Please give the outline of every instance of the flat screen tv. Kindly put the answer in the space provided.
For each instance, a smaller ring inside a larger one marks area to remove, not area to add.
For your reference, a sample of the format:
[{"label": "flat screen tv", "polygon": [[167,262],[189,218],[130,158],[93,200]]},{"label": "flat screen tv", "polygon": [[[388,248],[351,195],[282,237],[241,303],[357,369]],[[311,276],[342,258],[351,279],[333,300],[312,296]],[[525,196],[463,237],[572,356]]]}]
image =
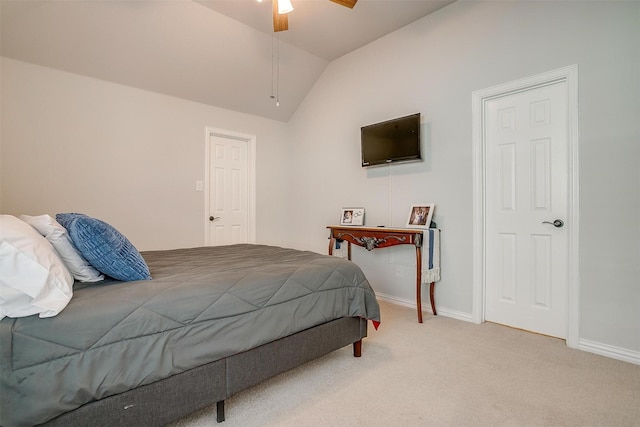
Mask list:
[{"label": "flat screen tv", "polygon": [[394,119],[379,123],[369,125],[361,128],[361,139],[362,167],[391,164],[397,162],[422,161],[421,155],[420,126],[420,113]]}]

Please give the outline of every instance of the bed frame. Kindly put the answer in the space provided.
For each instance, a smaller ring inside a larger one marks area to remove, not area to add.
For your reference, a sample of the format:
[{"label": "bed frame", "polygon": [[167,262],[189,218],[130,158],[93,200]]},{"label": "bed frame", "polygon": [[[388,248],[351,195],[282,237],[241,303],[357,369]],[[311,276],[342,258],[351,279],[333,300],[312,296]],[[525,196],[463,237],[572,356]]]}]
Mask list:
[{"label": "bed frame", "polygon": [[241,353],[236,354],[126,392],[91,402],[51,420],[43,425],[50,426],[88,425],[97,426],[128,426],[132,425],[161,426],[186,416],[217,402],[217,422],[224,422],[224,401],[231,396],[274,376],[304,364],[352,343],[355,357],[360,357],[362,340],[367,334],[367,320],[360,318],[341,318],[314,327]]}]

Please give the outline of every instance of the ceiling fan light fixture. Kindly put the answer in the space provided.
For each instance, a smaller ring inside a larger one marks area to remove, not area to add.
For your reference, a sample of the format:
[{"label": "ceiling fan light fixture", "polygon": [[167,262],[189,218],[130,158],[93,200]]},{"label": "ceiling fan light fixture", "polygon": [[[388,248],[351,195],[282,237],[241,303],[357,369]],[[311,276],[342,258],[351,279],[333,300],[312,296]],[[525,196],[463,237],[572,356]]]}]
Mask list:
[{"label": "ceiling fan light fixture", "polygon": [[290,0],[277,0],[278,8],[278,14],[287,14],[293,11],[294,9],[292,5]]}]

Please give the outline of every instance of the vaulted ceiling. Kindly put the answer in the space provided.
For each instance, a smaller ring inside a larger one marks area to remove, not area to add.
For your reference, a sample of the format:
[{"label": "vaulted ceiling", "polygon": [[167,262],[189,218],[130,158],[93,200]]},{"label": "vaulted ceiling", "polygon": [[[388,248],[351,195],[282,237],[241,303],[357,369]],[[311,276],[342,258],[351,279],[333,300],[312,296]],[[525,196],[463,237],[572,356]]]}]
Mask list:
[{"label": "vaulted ceiling", "polygon": [[327,0],[292,0],[295,9],[288,16],[290,30],[273,35],[271,1],[241,0],[90,0],[77,1],[55,0],[0,0],[0,36],[2,56],[202,103],[282,121],[287,121],[330,62],[395,30],[442,8],[455,0],[360,0],[352,10]]}]

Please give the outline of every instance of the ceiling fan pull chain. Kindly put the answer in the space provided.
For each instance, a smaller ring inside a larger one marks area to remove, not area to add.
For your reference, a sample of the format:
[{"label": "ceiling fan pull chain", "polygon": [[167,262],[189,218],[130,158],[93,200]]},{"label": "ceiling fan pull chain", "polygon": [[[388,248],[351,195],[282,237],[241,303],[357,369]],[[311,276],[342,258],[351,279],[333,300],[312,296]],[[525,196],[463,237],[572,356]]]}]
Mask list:
[{"label": "ceiling fan pull chain", "polygon": [[277,62],[276,83],[276,106],[279,106],[279,75],[280,73],[279,68],[280,62],[279,57],[280,57],[279,53],[280,51],[279,34],[277,34],[277,46],[276,50],[277,54]]},{"label": "ceiling fan pull chain", "polygon": [[274,68],[275,70],[274,51],[275,36],[276,32],[272,37],[271,44],[271,60],[272,64],[271,71],[271,93],[270,97],[271,99],[275,99],[274,86],[275,73]]}]

